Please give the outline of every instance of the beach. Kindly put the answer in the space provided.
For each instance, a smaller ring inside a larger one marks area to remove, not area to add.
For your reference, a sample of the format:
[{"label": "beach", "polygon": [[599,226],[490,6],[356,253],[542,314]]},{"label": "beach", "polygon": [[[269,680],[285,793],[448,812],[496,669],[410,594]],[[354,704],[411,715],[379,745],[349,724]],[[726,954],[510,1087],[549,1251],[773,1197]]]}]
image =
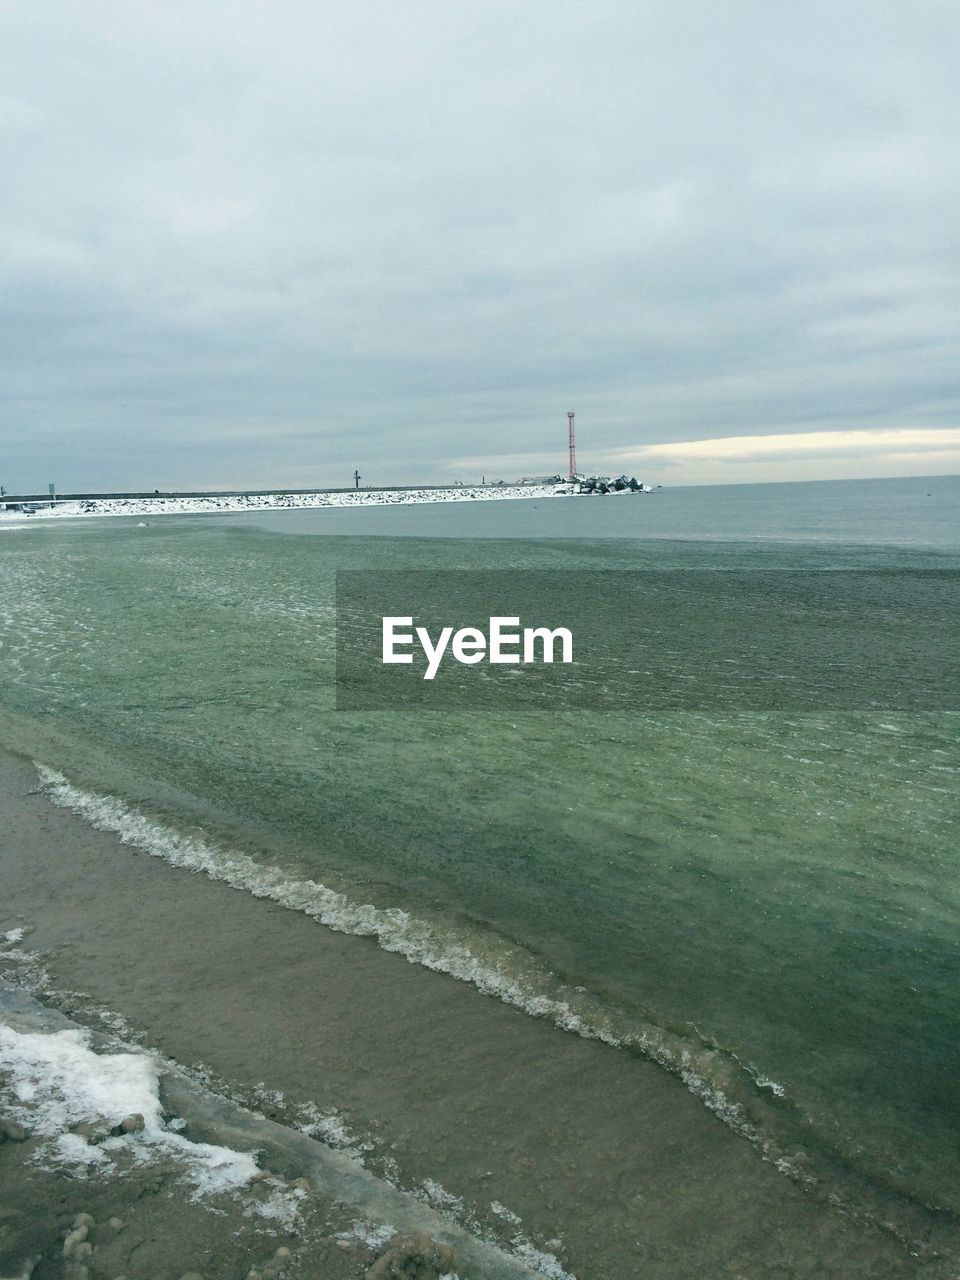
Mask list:
[{"label": "beach", "polygon": [[[741,640],[788,649],[797,628],[770,626],[796,608],[798,575],[864,575],[894,598],[840,595],[850,643],[896,607],[914,610],[956,567],[957,482],[862,485],[817,492],[822,537],[811,539],[811,490],[801,485],[603,501],[487,502],[128,519],[19,521],[0,542],[1,977],[24,995],[94,1037],[72,1053],[147,1053],[160,1090],[206,1090],[156,1114],[149,1163],[117,1113],[90,1135],[44,1133],[12,1065],[0,1070],[0,1114],[15,1113],[26,1140],[0,1143],[0,1181],[7,1203],[35,1205],[29,1219],[6,1219],[0,1275],[37,1256],[37,1278],[62,1274],[64,1244],[78,1213],[93,1217],[77,1263],[99,1277],[247,1276],[283,1249],[277,1274],[372,1277],[398,1234],[449,1246],[422,1274],[471,1278],[529,1272],[565,1280],[920,1276],[952,1280],[959,1252],[951,1133],[955,1108],[955,710],[928,697],[876,706],[872,671],[848,660],[841,709],[796,703],[787,712],[722,702],[697,710],[529,710],[521,708],[336,711],[335,575],[343,569],[559,576],[658,574],[683,596],[699,573],[764,574],[764,629],[735,613]],[[179,1116],[187,1139],[215,1144],[249,1180],[191,1200],[169,1125]],[[310,1213],[269,1221],[248,1199],[257,1196],[310,1196]],[[708,605],[695,613],[705,657],[728,622]],[[155,1242],[123,1254],[111,1216]],[[325,1152],[352,1163],[320,1179]],[[950,634],[920,673],[947,662]],[[681,661],[706,679],[694,645]]]},{"label": "beach", "polygon": [[[789,1276],[914,1275],[917,1259],[886,1232],[854,1223],[794,1187],[657,1066],[551,1028],[443,976],[427,973],[361,939],[330,932],[305,916],[169,866],[38,796],[35,770],[6,753],[2,759],[5,913],[0,928],[28,930],[18,948],[33,953],[50,978],[42,999],[101,1032],[119,1015],[139,1040],[294,1130],[313,1110],[340,1118],[350,1148],[360,1144],[366,1168],[433,1195],[438,1204],[482,1225],[508,1250],[517,1234],[540,1244],[559,1240],[557,1266],[543,1273],[589,1277],[730,1275]],[[56,1256],[62,1221],[92,1202],[83,1185],[50,1206],[45,1247]],[[727,1210],[731,1186],[757,1217],[749,1236]],[[141,1265],[130,1259],[130,1275],[177,1274],[170,1262],[148,1252]],[[123,1208],[129,1192],[119,1185],[109,1205]],[[365,1275],[362,1257],[344,1275]],[[0,1147],[0,1170],[13,1148]],[[166,1221],[180,1233],[179,1211]]]},{"label": "beach", "polygon": [[957,5],[533,4],[98,4],[0,7],[0,383],[0,1280],[960,1280],[960,488]]}]

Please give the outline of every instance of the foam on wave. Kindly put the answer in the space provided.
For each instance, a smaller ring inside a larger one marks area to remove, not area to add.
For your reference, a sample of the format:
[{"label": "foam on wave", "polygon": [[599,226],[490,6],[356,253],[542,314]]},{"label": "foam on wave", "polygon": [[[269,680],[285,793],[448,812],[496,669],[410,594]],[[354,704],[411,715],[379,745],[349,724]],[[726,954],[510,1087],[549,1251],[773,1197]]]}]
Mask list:
[{"label": "foam on wave", "polygon": [[94,827],[115,834],[123,842],[176,866],[196,872],[310,916],[337,932],[375,938],[382,949],[405,956],[409,962],[446,974],[531,1015],[552,1022],[558,1029],[613,1046],[634,1049],[679,1076],[689,1090],[723,1121],[758,1146],[779,1168],[788,1168],[785,1157],[738,1099],[746,1095],[757,1108],[765,1106],[761,1095],[783,1097],[783,1087],[762,1079],[734,1055],[703,1039],[688,1038],[605,1007],[587,991],[567,987],[519,947],[493,938],[479,946],[468,946],[449,926],[398,908],[384,908],[356,900],[315,880],[294,878],[278,866],[260,862],[240,850],[222,848],[207,840],[184,834],[137,811],[116,798],[79,789],[58,771],[37,763],[42,791],[58,806],[73,811]]}]

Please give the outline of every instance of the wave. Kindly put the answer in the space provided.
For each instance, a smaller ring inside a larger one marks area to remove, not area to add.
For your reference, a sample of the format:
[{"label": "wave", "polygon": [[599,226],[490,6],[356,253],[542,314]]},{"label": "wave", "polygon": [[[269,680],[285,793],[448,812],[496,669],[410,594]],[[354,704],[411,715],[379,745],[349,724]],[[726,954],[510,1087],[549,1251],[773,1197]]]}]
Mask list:
[{"label": "wave", "polygon": [[200,874],[311,917],[336,932],[374,938],[383,950],[402,955],[411,963],[446,974],[563,1031],[641,1055],[674,1074],[719,1119],[749,1141],[781,1173],[857,1216],[891,1231],[907,1244],[917,1240],[914,1230],[895,1229],[877,1205],[869,1180],[857,1176],[844,1158],[823,1145],[824,1133],[789,1096],[785,1085],[768,1078],[730,1049],[692,1027],[689,1035],[673,1031],[601,1000],[587,989],[567,985],[523,947],[494,935],[466,938],[447,921],[395,907],[381,908],[313,880],[293,877],[280,866],[256,860],[248,854],[178,830],[135,809],[114,796],[81,790],[57,770],[35,762],[42,792],[57,806],[74,811],[93,827],[115,834],[122,842],[178,867]]},{"label": "wave", "polygon": [[[395,907],[385,908],[356,900],[315,880],[293,878],[280,866],[264,863],[239,850],[223,848],[208,840],[185,834],[142,813],[112,796],[81,790],[55,769],[36,763],[42,791],[57,805],[75,812],[95,828],[116,834],[122,842],[179,867],[196,872],[310,916],[336,932],[375,938],[382,950],[403,955],[409,962],[444,973],[537,1018],[548,1020],[561,1030],[617,1047],[633,1046],[682,1077],[687,1086],[728,1123],[757,1138],[740,1105],[729,1097],[717,1073],[723,1051],[704,1042],[691,1043],[652,1024],[623,1025],[629,1016],[599,1007],[599,1000],[584,989],[566,986],[519,946],[494,938],[470,946],[445,923]],[[783,1087],[762,1079],[728,1055],[722,1072],[738,1071],[758,1088],[767,1087],[782,1097]]]}]

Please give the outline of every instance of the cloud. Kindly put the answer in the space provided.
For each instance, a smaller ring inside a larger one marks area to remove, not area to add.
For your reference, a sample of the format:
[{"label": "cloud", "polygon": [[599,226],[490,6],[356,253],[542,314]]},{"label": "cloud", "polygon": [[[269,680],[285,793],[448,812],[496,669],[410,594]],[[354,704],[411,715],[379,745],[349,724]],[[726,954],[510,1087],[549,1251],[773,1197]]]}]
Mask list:
[{"label": "cloud", "polygon": [[[733,4],[634,5],[626,0],[447,3],[314,5],[307,0],[131,6],[116,0],[71,0],[60,6],[3,6],[0,46],[0,158],[6,182],[0,218],[0,372],[5,388],[0,480],[34,489],[54,475],[62,488],[188,487],[199,474],[233,485],[341,483],[356,465],[375,482],[428,480],[530,459],[530,471],[562,467],[566,409],[577,409],[585,462],[598,471],[638,441],[650,444],[757,435],[940,427],[958,420],[960,297],[955,211],[960,200],[960,87],[953,64],[960,10],[939,0],[869,6]],[[785,461],[768,455],[748,465],[782,470]],[[834,450],[818,458],[824,474],[841,459]]]},{"label": "cloud", "polygon": [[688,460],[733,463],[760,461],[766,459],[787,460],[799,457],[857,457],[865,455],[893,456],[904,453],[920,455],[925,452],[960,451],[960,428],[923,429],[906,428],[897,430],[842,430],[732,437],[665,443],[623,450],[618,456],[623,459],[661,460],[668,464],[678,464]]},{"label": "cloud", "polygon": [[807,479],[826,474],[840,478],[870,475],[885,476],[924,473],[960,473],[960,427],[956,428],[907,428],[883,430],[839,430],[800,432],[671,442],[624,449],[616,455],[617,465],[656,471],[657,475],[681,474],[687,482],[743,482],[757,477],[770,478],[770,464],[780,464],[779,479]]},{"label": "cloud", "polygon": [[[930,474],[960,474],[960,428],[897,428],[893,429],[846,429],[760,434],[644,444],[611,450],[604,455],[603,473],[636,473],[640,479],[674,483],[743,483],[752,481]],[[566,473],[566,459],[559,447],[552,453],[503,453],[494,458],[480,454],[462,457],[446,465],[445,470],[451,475],[474,477],[484,471],[495,478],[525,474]],[[583,471],[592,472],[590,464]]]}]

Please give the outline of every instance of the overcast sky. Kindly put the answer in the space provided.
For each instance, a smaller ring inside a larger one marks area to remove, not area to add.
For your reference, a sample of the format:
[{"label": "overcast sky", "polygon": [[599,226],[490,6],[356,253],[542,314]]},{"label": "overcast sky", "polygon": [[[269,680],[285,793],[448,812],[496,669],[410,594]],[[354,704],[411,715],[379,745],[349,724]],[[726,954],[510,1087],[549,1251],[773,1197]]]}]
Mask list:
[{"label": "overcast sky", "polygon": [[248,486],[347,485],[356,466],[367,484],[453,481],[565,470],[567,409],[576,410],[581,470],[630,472],[656,484],[960,471],[960,6],[953,0],[650,2],[643,0],[155,0],[0,0],[0,479],[11,491]]}]

